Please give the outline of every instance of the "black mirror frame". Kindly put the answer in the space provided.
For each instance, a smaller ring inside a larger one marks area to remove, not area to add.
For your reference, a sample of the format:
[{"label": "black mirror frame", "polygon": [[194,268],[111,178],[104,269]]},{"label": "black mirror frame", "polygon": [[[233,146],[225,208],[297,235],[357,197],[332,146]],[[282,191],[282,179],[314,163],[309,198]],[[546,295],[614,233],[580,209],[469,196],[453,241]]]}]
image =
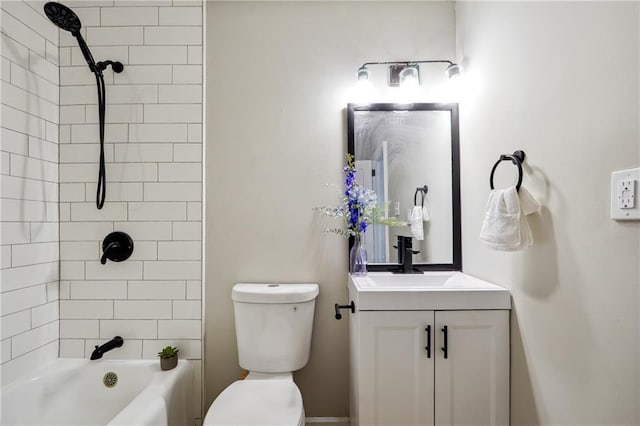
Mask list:
[{"label": "black mirror frame", "polygon": [[[462,271],[461,217],[460,186],[460,159],[459,136],[459,115],[457,103],[417,103],[407,104],[385,103],[359,104],[348,103],[347,111],[348,153],[355,155],[355,140],[354,127],[355,111],[450,111],[451,124],[452,172],[452,201],[453,227],[452,231],[453,243],[452,263],[435,264],[417,263],[412,265],[417,269],[423,271]],[[367,264],[367,270],[374,272],[390,272],[398,269],[398,264]],[[354,243],[354,237],[349,237],[349,251]]]}]

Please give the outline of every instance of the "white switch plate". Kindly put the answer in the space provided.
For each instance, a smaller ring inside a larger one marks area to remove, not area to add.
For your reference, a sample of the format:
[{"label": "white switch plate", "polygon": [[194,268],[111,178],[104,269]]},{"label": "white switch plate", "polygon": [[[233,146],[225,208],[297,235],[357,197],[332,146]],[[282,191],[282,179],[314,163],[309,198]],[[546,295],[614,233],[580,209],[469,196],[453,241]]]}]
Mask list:
[{"label": "white switch plate", "polygon": [[638,201],[638,192],[640,177],[640,168],[631,169],[613,172],[611,179],[611,219],[618,220],[640,220],[640,209]]}]

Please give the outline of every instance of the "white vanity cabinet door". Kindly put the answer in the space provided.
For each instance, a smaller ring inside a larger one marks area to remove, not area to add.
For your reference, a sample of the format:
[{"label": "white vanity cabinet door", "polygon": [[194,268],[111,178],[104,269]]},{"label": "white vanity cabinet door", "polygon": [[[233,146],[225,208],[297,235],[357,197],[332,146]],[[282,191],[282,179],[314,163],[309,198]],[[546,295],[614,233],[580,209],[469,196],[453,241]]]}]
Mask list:
[{"label": "white vanity cabinet door", "polygon": [[[435,371],[435,422],[436,426],[454,425],[458,426],[469,425],[509,425],[509,310],[488,310],[486,311],[437,311],[435,325],[436,366]],[[447,359],[442,349],[445,343],[443,329],[447,326]]]},{"label": "white vanity cabinet door", "polygon": [[[362,426],[385,425],[390,426],[433,425],[434,413],[434,361],[435,349],[433,343],[434,331],[433,327],[434,311],[360,311],[356,313],[358,329],[351,338],[356,338],[357,354],[352,361],[356,363],[355,389],[357,396],[357,423]],[[430,326],[431,341],[427,341],[427,326]],[[430,345],[431,354],[429,358],[426,348]]]},{"label": "white vanity cabinet door", "polygon": [[[358,311],[350,316],[351,424],[363,426],[407,426],[411,425],[464,426],[505,426],[509,424],[509,310],[466,310],[462,311]],[[443,328],[447,327],[447,358],[442,349],[445,345]],[[427,331],[430,325],[430,357],[427,356]]]}]

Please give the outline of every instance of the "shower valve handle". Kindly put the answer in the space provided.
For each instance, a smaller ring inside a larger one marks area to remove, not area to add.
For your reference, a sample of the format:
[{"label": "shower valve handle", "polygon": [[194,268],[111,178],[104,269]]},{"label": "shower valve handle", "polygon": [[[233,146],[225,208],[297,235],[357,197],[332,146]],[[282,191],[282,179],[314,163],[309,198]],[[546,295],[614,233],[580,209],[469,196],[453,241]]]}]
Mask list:
[{"label": "shower valve handle", "polygon": [[123,232],[117,231],[111,233],[105,237],[102,244],[103,254],[100,260],[101,264],[106,264],[107,259],[117,263],[128,259],[134,251],[134,243],[130,236]]}]

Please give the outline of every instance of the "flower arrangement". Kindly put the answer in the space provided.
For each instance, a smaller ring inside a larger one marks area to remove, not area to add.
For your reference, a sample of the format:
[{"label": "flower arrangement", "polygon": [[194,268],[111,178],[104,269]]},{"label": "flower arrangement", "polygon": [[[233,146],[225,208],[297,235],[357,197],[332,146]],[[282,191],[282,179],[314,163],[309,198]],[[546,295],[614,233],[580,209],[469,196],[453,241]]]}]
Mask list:
[{"label": "flower arrangement", "polygon": [[341,203],[335,207],[322,207],[316,208],[321,212],[330,217],[339,219],[343,221],[344,227],[326,229],[326,231],[347,237],[353,236],[359,238],[364,234],[370,224],[383,224],[392,226],[401,224],[393,219],[385,216],[384,211],[377,204],[377,196],[375,191],[363,187],[356,182],[356,168],[353,154],[346,154],[346,165],[343,169],[345,176],[344,182],[345,188],[341,196]]},{"label": "flower arrangement", "polygon": [[347,153],[346,158],[347,165],[343,168],[345,188],[341,195],[342,201],[337,207],[320,207],[316,209],[329,217],[341,219],[344,227],[326,229],[325,231],[348,237],[355,237],[349,253],[349,270],[351,274],[361,275],[367,273],[367,256],[363,236],[370,224],[381,224],[393,226],[403,224],[394,219],[386,217],[385,210],[379,207],[377,195],[373,190],[362,187],[356,181],[356,167],[353,155]]}]

